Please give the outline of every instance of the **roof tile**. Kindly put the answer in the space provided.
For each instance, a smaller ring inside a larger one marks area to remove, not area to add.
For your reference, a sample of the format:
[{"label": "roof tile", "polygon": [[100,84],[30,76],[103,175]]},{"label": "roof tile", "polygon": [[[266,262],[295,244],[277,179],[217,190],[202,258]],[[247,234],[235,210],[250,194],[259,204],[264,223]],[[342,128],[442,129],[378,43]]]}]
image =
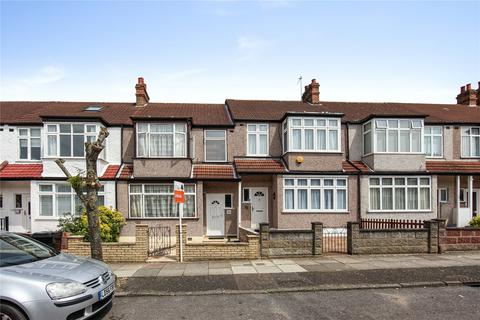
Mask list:
[{"label": "roof tile", "polygon": [[43,164],[7,164],[0,170],[0,179],[23,178],[30,179],[41,178],[43,170]]},{"label": "roof tile", "polygon": [[236,158],[234,162],[237,172],[242,173],[279,173],[286,172],[286,169],[281,159],[271,158]]},{"label": "roof tile", "polygon": [[108,165],[100,179],[113,179],[115,178],[120,167],[120,165]]},{"label": "roof tile", "polygon": [[224,165],[202,164],[194,164],[192,172],[192,178],[201,179],[217,179],[228,180],[236,178],[235,171],[232,165]]},{"label": "roof tile", "polygon": [[473,161],[426,161],[426,167],[428,172],[435,173],[465,173],[480,174],[480,161],[475,162]]}]

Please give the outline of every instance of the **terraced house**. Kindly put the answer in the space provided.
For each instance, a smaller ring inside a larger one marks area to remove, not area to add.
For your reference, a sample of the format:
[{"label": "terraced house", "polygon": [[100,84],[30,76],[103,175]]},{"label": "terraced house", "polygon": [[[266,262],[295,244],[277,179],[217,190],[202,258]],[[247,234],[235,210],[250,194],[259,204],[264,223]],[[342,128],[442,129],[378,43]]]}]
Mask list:
[{"label": "terraced house", "polygon": [[203,240],[209,237],[237,237],[240,227],[258,229],[259,223],[268,222],[273,228],[286,229],[310,228],[311,222],[323,222],[326,227],[345,227],[347,222],[367,218],[413,219],[425,220],[440,217],[448,219],[448,224],[463,226],[480,211],[480,89],[472,89],[470,85],[461,88],[456,104],[440,104],[341,102],[322,101],[318,83],[314,80],[306,87],[301,101],[270,101],[228,99],[222,104],[151,103],[143,78],[139,78],[135,88],[136,103],[40,102],[2,102],[0,111],[1,167],[1,216],[9,218],[10,231],[31,231],[56,230],[58,218],[67,212],[76,212],[79,203],[54,160],[61,157],[72,172],[84,169],[84,142],[94,139],[101,126],[106,126],[110,133],[98,166],[102,187],[99,201],[124,213],[128,221],[121,234],[132,237],[137,223],[174,227],[178,222],[178,211],[173,199],[173,180],[183,181],[186,186],[186,200],[184,218],[188,227],[188,236],[195,240]]}]

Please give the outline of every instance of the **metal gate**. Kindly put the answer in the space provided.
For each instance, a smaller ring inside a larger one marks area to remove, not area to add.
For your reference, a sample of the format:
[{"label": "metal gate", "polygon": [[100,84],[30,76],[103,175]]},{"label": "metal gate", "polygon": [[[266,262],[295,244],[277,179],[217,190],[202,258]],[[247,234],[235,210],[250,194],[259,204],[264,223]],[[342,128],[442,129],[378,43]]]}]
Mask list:
[{"label": "metal gate", "polygon": [[332,228],[324,227],[323,232],[323,253],[347,253],[347,228]]},{"label": "metal gate", "polygon": [[169,255],[171,252],[171,232],[170,227],[166,226],[156,226],[154,227],[149,227],[149,250],[148,252],[149,256],[160,256]]}]

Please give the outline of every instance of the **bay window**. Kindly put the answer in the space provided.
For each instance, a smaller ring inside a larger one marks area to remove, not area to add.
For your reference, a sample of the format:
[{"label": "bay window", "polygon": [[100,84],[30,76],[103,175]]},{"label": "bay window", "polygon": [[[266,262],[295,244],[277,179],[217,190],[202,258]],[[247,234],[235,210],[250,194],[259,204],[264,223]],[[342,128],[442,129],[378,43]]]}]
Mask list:
[{"label": "bay window", "polygon": [[137,130],[137,156],[142,157],[157,158],[186,157],[186,123],[138,123],[136,128]]},{"label": "bay window", "polygon": [[207,162],[223,162],[227,161],[227,153],[226,134],[226,130],[204,130],[204,138],[205,160]]},{"label": "bay window", "polygon": [[[47,156],[74,157],[85,157],[85,142],[92,142],[96,141],[99,130],[99,126],[95,124],[73,124],[64,123],[60,124],[46,124]],[[101,157],[105,154],[102,150]]]},{"label": "bay window", "polygon": [[443,157],[442,136],[442,126],[425,126],[424,132],[424,136],[425,152],[427,157]]},{"label": "bay window", "polygon": [[347,202],[348,195],[347,178],[325,177],[301,177],[296,178],[284,178],[284,212],[346,212],[348,209]]},{"label": "bay window", "polygon": [[18,128],[19,140],[19,159],[24,160],[41,160],[41,132],[40,128]]},{"label": "bay window", "polygon": [[268,124],[247,124],[247,156],[268,156]]},{"label": "bay window", "polygon": [[[40,208],[39,212],[41,217],[61,217],[66,214],[73,214],[78,215],[83,212],[84,208],[82,203],[70,185],[62,183],[55,183],[45,184],[43,183],[39,185],[39,200]],[[101,206],[105,204],[105,196],[104,185],[98,190],[98,200],[97,205]]]},{"label": "bay window", "polygon": [[[131,184],[129,188],[130,208],[130,218],[173,218],[178,217],[178,206],[174,199],[173,191],[174,193],[173,184]],[[185,199],[183,217],[196,217],[196,194],[195,185],[191,184],[192,185],[185,184]]]},{"label": "bay window", "polygon": [[365,155],[372,153],[421,153],[423,143],[422,138],[424,125],[423,120],[391,119],[374,119],[363,125],[363,147]]},{"label": "bay window", "polygon": [[480,127],[461,127],[461,141],[462,157],[467,158],[476,158],[480,157]]},{"label": "bay window", "polygon": [[373,177],[369,179],[369,211],[374,212],[380,212],[389,211],[393,212],[416,211],[431,211],[431,181],[430,177]]},{"label": "bay window", "polygon": [[283,146],[284,152],[294,152],[298,151],[305,152],[340,152],[340,140],[341,134],[340,119],[332,118],[302,117],[290,117],[286,119],[282,125],[283,129]]}]

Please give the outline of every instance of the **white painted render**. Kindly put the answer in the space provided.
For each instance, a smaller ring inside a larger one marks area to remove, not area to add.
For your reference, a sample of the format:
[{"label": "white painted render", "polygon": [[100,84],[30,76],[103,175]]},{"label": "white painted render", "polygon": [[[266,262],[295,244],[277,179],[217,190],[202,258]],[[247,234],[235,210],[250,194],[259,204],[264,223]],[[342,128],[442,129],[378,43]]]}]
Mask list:
[{"label": "white painted render", "polygon": [[[0,210],[0,217],[9,217],[9,230],[13,232],[27,232],[29,228],[28,203],[30,196],[30,181],[0,181],[0,193],[3,197],[3,206]],[[21,209],[15,208],[15,194],[21,194],[23,202]]]}]

